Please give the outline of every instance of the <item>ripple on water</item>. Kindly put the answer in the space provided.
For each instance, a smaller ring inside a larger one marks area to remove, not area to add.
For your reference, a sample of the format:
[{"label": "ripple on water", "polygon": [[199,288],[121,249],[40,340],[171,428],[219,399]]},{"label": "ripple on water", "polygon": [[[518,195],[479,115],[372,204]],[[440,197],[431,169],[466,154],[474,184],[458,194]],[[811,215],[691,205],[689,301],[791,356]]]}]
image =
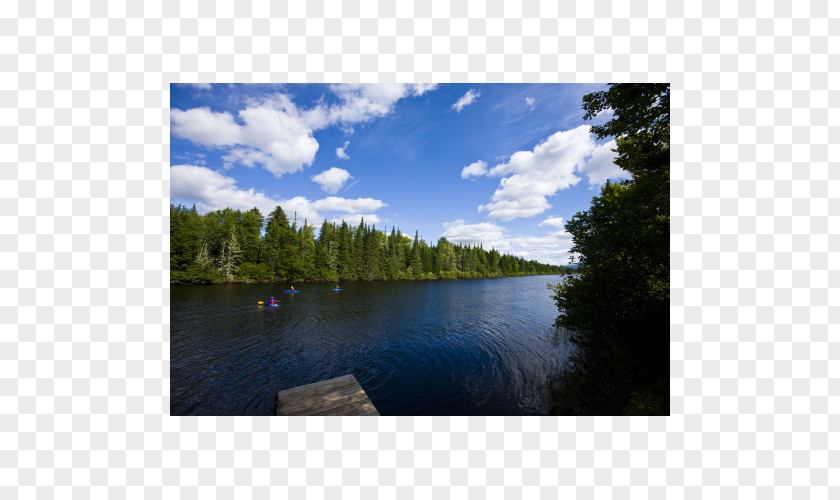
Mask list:
[{"label": "ripple on water", "polygon": [[284,300],[278,308],[256,308],[256,301],[277,293],[273,285],[239,285],[223,287],[173,287],[171,297],[171,413],[207,415],[272,414],[276,391],[351,373],[356,376],[382,415],[510,415],[543,413],[549,408],[543,382],[548,373],[559,368],[570,352],[568,342],[550,333],[557,309],[545,290],[545,282],[557,281],[551,276],[507,279],[415,282],[348,283],[340,294],[326,290],[332,285],[307,284],[296,297]]}]

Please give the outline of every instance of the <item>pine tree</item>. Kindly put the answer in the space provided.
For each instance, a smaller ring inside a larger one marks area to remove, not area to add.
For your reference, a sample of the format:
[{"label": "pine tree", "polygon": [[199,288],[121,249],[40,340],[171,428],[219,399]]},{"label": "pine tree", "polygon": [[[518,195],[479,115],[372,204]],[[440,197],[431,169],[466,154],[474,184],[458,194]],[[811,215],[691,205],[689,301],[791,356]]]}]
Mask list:
[{"label": "pine tree", "polygon": [[337,264],[337,246],[334,238],[335,234],[335,225],[324,220],[320,230],[318,239],[315,248],[315,278],[327,281],[334,281],[338,279]]},{"label": "pine tree", "polygon": [[266,231],[264,239],[264,246],[263,259],[267,264],[270,272],[273,279],[285,279],[287,270],[285,264],[287,258],[285,254],[287,246],[288,220],[279,204],[269,215],[266,227]]},{"label": "pine tree", "polygon": [[354,270],[353,251],[353,243],[351,231],[345,220],[342,223],[338,230],[337,240],[338,244],[338,271],[340,280],[354,280],[356,277]]},{"label": "pine tree", "polygon": [[221,258],[221,266],[220,271],[224,279],[228,281],[232,281],[237,270],[241,252],[236,236],[235,228],[231,228],[228,239],[224,242]]},{"label": "pine tree", "polygon": [[315,251],[314,228],[308,224],[306,218],[304,224],[297,233],[298,247],[298,279],[313,279],[315,275]]}]

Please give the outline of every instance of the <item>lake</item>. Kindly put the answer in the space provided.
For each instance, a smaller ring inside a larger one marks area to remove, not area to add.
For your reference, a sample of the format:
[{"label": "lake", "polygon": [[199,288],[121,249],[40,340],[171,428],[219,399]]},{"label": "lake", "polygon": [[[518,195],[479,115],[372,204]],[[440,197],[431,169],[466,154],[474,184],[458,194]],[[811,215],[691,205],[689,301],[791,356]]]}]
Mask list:
[{"label": "lake", "polygon": [[[289,286],[278,283],[171,287],[170,408],[171,415],[273,415],[277,391],[353,373],[381,415],[546,415],[551,404],[544,384],[547,376],[560,370],[575,348],[552,326],[558,312],[546,284],[559,282],[563,276],[530,276],[506,278],[438,281],[342,282],[343,291],[332,291],[333,283],[298,283],[299,294],[282,293]],[[257,306],[272,295],[281,302],[279,307]]]}]

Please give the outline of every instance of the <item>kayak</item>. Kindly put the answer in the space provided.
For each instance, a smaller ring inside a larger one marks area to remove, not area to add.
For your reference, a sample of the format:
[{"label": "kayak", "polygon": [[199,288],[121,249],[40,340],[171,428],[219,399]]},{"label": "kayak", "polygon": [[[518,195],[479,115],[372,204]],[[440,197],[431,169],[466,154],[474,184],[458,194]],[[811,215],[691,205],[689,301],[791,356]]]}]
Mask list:
[{"label": "kayak", "polygon": [[299,291],[297,290],[285,290],[284,293],[299,293]]},{"label": "kayak", "polygon": [[268,306],[275,307],[279,307],[279,304],[275,304],[277,303],[273,304],[267,304]]},{"label": "kayak", "polygon": [[344,289],[341,288],[335,288],[331,290],[335,291],[340,291]]}]

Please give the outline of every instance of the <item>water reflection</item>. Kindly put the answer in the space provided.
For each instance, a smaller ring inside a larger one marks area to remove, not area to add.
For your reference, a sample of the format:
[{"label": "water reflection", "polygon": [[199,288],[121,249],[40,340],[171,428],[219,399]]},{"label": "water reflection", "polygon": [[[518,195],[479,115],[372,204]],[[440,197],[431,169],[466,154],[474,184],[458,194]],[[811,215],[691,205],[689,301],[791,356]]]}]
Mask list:
[{"label": "water reflection", "polygon": [[[276,391],[353,373],[383,415],[505,415],[547,414],[552,404],[544,382],[549,375],[559,372],[574,350],[564,332],[553,326],[557,310],[544,284],[558,280],[555,276],[428,282],[347,283],[341,293],[331,291],[332,284],[298,284],[299,294],[283,294],[281,285],[232,285],[177,287],[171,288],[171,413],[219,415],[271,414],[273,410]],[[279,307],[258,307],[257,302],[273,296],[282,300]]]}]

